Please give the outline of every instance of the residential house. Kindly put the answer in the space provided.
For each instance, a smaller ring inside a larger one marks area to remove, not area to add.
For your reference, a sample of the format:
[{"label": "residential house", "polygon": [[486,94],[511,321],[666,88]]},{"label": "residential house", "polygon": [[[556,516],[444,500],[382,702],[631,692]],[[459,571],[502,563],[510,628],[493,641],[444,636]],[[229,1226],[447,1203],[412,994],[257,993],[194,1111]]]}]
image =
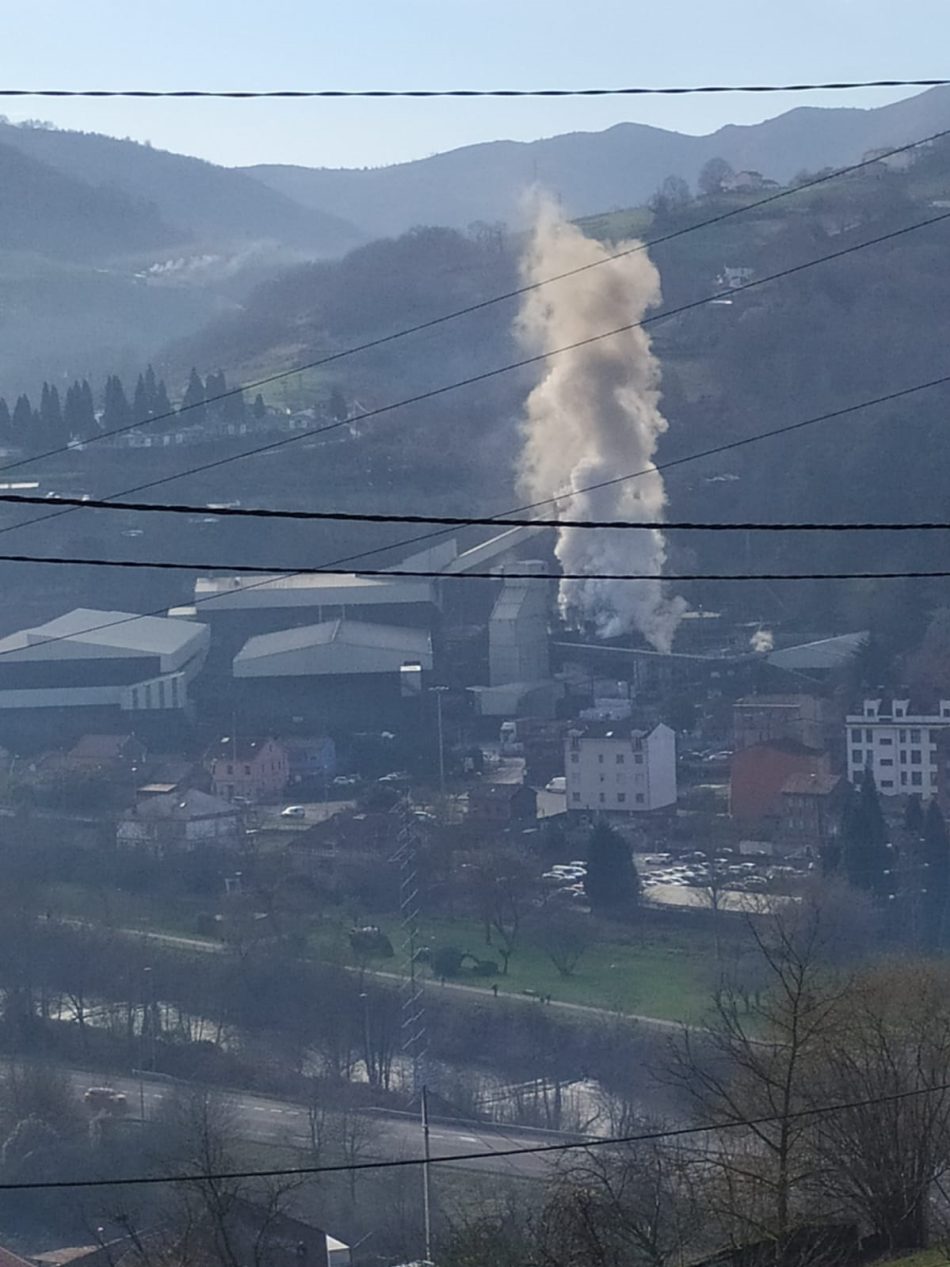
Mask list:
[{"label": "residential house", "polygon": [[570,730],[565,743],[567,810],[622,815],[642,813],[675,805],[677,798],[676,750],[675,731],[661,722],[649,730],[632,728],[628,723],[590,722]]},{"label": "residential house", "polygon": [[213,795],[231,802],[237,798],[253,803],[273,801],[281,796],[289,780],[289,760],[286,748],[272,738],[258,739],[241,739],[223,738],[215,748],[211,758],[211,786]]},{"label": "residential house", "polygon": [[864,699],[861,709],[845,716],[848,779],[858,785],[866,770],[870,769],[881,795],[888,796],[916,794],[925,799],[938,795],[940,778],[938,755],[938,746],[942,733],[950,729],[950,699],[942,699],[928,707],[917,705],[908,698]]},{"label": "residential house", "polygon": [[87,734],[82,736],[67,754],[67,759],[74,769],[94,772],[131,773],[142,768],[147,756],[146,745],[133,734]]},{"label": "residential house", "polygon": [[534,823],[537,816],[537,795],[535,789],[523,784],[502,784],[478,783],[471,787],[468,793],[467,823],[505,827],[512,825]]},{"label": "residential house", "polygon": [[770,742],[754,744],[734,754],[731,764],[730,797],[730,812],[733,818],[748,824],[758,824],[770,819],[777,820],[781,816],[783,804],[783,789],[793,776],[827,775],[831,770],[827,752],[804,745],[794,739],[782,739]]},{"label": "residential house", "polygon": [[336,771],[336,748],[333,739],[327,735],[313,738],[294,737],[281,739],[281,743],[288,755],[289,782],[291,785],[332,778]]},{"label": "residential house", "polygon": [[790,849],[819,851],[827,847],[839,834],[847,796],[847,782],[843,777],[825,772],[814,771],[807,774],[798,773],[790,776],[782,787],[779,832],[782,843]]},{"label": "residential house", "polygon": [[190,789],[182,793],[155,793],[141,797],[133,808],[127,811],[118,822],[116,842],[121,847],[143,848],[160,855],[166,852],[197,849],[203,846],[236,847],[244,837],[241,810],[233,804],[195,789]]}]

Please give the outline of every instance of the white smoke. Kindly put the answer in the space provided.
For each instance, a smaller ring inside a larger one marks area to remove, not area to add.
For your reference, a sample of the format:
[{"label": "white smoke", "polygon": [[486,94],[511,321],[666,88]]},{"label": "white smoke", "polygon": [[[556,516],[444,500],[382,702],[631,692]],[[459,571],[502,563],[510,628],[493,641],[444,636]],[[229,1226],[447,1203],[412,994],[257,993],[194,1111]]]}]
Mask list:
[{"label": "white smoke", "polygon": [[755,652],[762,653],[766,653],[771,652],[774,648],[774,637],[771,630],[760,628],[754,632],[750,640],[751,649]]},{"label": "white smoke", "polygon": [[[521,490],[531,502],[562,495],[558,512],[575,518],[660,520],[666,501],[663,480],[652,464],[657,441],[668,425],[659,410],[660,370],[645,330],[635,329],[555,356],[545,365],[544,376],[528,397],[520,475]],[[660,298],[659,274],[644,250],[526,293],[516,327],[521,341],[532,353],[572,344],[593,335],[638,321]],[[562,580],[558,597],[563,616],[570,622],[593,620],[599,637],[614,637],[636,628],[658,650],[669,651],[677,625],[688,604],[681,598],[668,596],[659,580],[630,581]],[[561,529],[555,551],[565,573],[627,572],[661,576],[666,558],[665,538],[660,531]],[[612,252],[586,237],[546,202],[537,209],[533,233],[522,264],[523,280],[529,284],[595,262],[634,244],[620,242]],[[648,471],[641,477],[590,492],[575,491],[628,472]]]}]

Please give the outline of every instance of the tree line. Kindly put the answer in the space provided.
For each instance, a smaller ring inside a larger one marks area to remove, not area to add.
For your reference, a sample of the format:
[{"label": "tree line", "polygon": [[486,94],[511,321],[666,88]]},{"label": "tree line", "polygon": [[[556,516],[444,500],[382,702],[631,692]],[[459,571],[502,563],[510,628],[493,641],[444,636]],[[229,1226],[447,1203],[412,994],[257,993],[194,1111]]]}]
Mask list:
[{"label": "tree line", "polygon": [[39,403],[35,403],[26,392],[19,395],[11,408],[6,399],[0,395],[0,443],[32,454],[59,447],[105,432],[112,432],[151,421],[172,425],[183,415],[186,426],[199,427],[212,423],[241,425],[250,416],[260,419],[267,411],[260,393],[249,408],[242,390],[229,388],[225,373],[220,370],[203,377],[193,368],[177,409],[172,405],[164,379],[158,378],[151,364],[139,375],[130,396],[119,374],[109,374],[97,398],[87,378],[75,381],[61,394],[57,385],[43,382]]}]

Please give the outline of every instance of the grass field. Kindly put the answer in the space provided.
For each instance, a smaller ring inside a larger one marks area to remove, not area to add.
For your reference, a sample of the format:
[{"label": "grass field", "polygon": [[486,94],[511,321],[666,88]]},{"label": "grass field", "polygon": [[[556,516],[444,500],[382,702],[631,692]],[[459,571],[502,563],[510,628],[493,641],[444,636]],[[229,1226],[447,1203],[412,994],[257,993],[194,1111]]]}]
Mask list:
[{"label": "grass field", "polygon": [[[452,981],[490,991],[496,981],[500,993],[522,994],[526,989],[560,1002],[574,1003],[630,1014],[636,1013],[673,1021],[702,1019],[708,1005],[712,982],[709,966],[714,960],[714,943],[704,935],[656,935],[647,940],[612,941],[590,946],[569,978],[563,978],[540,947],[525,936],[511,957],[508,976],[480,977],[464,971]],[[422,943],[433,948],[452,945],[481,959],[502,960],[494,948],[486,945],[481,924],[475,920],[424,919],[420,931]],[[396,921],[381,919],[377,922],[388,932],[395,947],[399,946],[399,929]],[[376,960],[367,966],[389,971],[393,960]]]}]

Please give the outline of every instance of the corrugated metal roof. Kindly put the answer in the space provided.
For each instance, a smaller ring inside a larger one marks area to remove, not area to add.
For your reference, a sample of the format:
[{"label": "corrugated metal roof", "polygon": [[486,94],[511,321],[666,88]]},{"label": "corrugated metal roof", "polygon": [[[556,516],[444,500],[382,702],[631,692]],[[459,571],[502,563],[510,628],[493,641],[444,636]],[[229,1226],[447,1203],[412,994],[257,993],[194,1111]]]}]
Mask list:
[{"label": "corrugated metal roof", "polygon": [[844,665],[858,652],[869,636],[868,631],[863,631],[820,640],[774,651],[768,657],[768,664],[784,669],[804,671],[813,670],[830,670]]},{"label": "corrugated metal roof", "polygon": [[249,640],[235,658],[234,668],[236,676],[255,676],[258,670],[266,675],[268,661],[273,661],[275,674],[280,671],[282,661],[285,674],[313,675],[353,672],[395,672],[405,661],[420,661],[425,669],[432,666],[432,650],[430,635],[425,630],[346,620],[334,620],[257,636]]},{"label": "corrugated metal roof", "polygon": [[40,646],[48,642],[64,640],[92,647],[101,647],[157,655],[168,655],[207,637],[206,629],[196,623],[164,617],[140,616],[133,613],[79,608],[39,626],[20,631],[0,641],[0,654]]}]

